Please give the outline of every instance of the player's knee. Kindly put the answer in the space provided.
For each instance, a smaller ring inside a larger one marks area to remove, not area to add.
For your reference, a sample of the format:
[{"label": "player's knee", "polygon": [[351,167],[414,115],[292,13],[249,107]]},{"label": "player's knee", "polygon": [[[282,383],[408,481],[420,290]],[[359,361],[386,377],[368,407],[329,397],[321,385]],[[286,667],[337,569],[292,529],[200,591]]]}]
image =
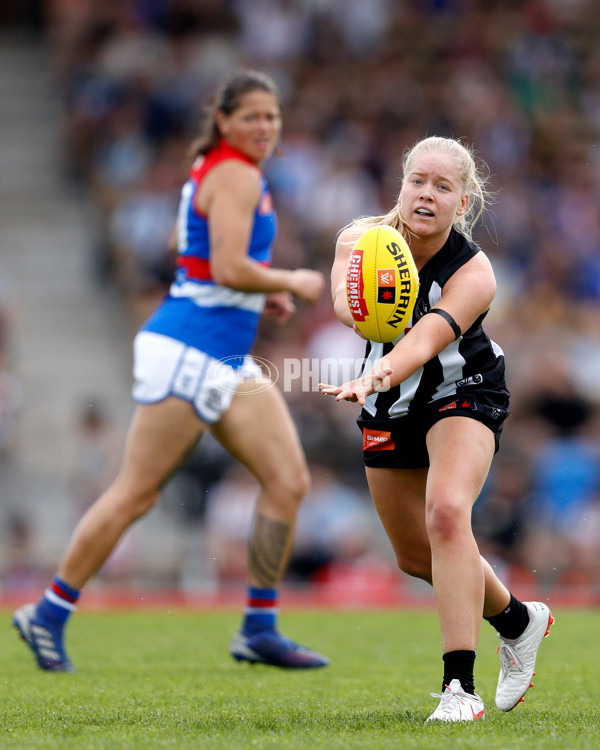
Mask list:
[{"label": "player's knee", "polygon": [[284,466],[278,467],[276,471],[270,477],[266,488],[270,496],[276,498],[279,504],[288,506],[292,509],[296,509],[310,488],[310,475],[308,469],[305,465],[301,465],[292,470]]},{"label": "player's knee", "polygon": [[158,490],[151,490],[139,494],[136,500],[136,511],[141,517],[152,509],[158,500],[159,494]]},{"label": "player's knee", "polygon": [[118,505],[121,515],[128,524],[132,523],[143,516],[150,511],[157,501],[159,496],[159,491],[155,489],[144,489],[122,496],[121,502]]},{"label": "player's knee", "polygon": [[287,486],[287,493],[293,503],[299,505],[302,500],[308,492],[310,488],[310,474],[308,468],[305,466],[300,466],[295,471],[292,476],[287,476],[285,481]]},{"label": "player's knee", "polygon": [[465,524],[470,525],[470,515],[466,513],[463,506],[452,497],[445,494],[434,498],[428,499],[426,517],[427,531],[432,545],[436,541],[444,542],[454,540],[462,536]]}]

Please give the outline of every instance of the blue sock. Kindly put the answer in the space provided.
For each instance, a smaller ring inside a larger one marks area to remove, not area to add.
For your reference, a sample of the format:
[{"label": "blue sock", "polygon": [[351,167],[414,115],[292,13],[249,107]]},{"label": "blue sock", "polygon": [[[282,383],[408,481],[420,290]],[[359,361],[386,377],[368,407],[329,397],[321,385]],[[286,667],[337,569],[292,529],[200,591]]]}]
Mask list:
[{"label": "blue sock", "polygon": [[37,616],[42,620],[48,621],[60,629],[62,629],[71,613],[76,610],[76,603],[80,594],[79,590],[72,588],[57,576],[55,576],[50,587],[45,592],[43,596],[39,601],[37,605]]},{"label": "blue sock", "polygon": [[267,630],[271,631],[276,629],[277,616],[278,612],[277,603],[277,598],[278,594],[276,589],[260,588],[249,586],[247,594],[247,601],[244,613],[244,618],[242,628],[242,632],[246,635],[250,635]]}]

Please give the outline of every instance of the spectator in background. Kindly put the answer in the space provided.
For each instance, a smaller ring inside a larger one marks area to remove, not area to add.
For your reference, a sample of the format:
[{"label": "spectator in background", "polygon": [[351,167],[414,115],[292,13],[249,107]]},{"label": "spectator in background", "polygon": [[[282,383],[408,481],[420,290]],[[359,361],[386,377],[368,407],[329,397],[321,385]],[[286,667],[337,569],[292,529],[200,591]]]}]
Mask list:
[{"label": "spectator in background", "polygon": [[15,319],[18,314],[17,290],[9,274],[0,268],[0,533],[2,552],[0,556],[1,584],[6,588],[16,590],[21,586],[25,588],[32,583],[37,583],[35,566],[31,552],[32,546],[31,519],[23,509],[18,465],[19,419],[23,406],[24,391],[23,385],[12,364],[14,343],[13,330]]},{"label": "spectator in background", "polygon": [[248,580],[248,561],[247,550],[248,530],[251,526],[254,509],[259,492],[259,487],[253,477],[241,466],[233,465],[225,474],[221,481],[210,490],[207,499],[205,526],[207,541],[208,556],[214,561],[215,572],[220,583],[227,586]]},{"label": "spectator in background", "polygon": [[11,461],[17,440],[17,418],[21,407],[23,396],[23,391],[21,383],[17,377],[8,366],[8,355],[6,351],[0,350],[0,466],[5,465]]},{"label": "spectator in background", "polygon": [[67,477],[67,487],[73,499],[77,521],[113,480],[117,472],[120,460],[122,447],[122,437],[110,418],[104,404],[93,396],[84,399],[76,415],[76,431],[75,450],[72,460],[72,465]]},{"label": "spectator in background", "polygon": [[488,560],[499,577],[507,583],[512,582],[514,576],[519,574],[524,563],[523,556],[528,519],[528,507],[531,500],[531,481],[529,465],[522,455],[503,451],[495,460],[488,482],[474,508],[473,519],[473,528],[482,556]]},{"label": "spectator in background", "polygon": [[29,521],[23,513],[21,505],[21,490],[19,484],[18,456],[19,438],[19,420],[23,408],[24,392],[23,384],[12,363],[14,342],[13,337],[14,318],[18,312],[16,291],[11,279],[0,270],[0,534],[8,533],[7,548],[16,551],[18,545],[13,543],[19,538],[28,539]]},{"label": "spectator in background", "polygon": [[573,530],[586,513],[593,512],[600,490],[600,450],[596,434],[586,434],[586,427],[591,424],[597,425],[592,404],[575,391],[569,378],[563,360],[547,356],[542,359],[544,366],[544,381],[542,394],[531,400],[532,417],[545,423],[539,428],[549,430],[549,435],[533,452],[531,462],[532,494],[527,507],[528,531],[523,549],[527,567],[534,570],[540,583],[548,588],[572,571],[577,558],[576,551],[579,542]]},{"label": "spectator in background", "polygon": [[175,180],[179,176],[166,152],[154,161],[138,189],[125,195],[115,206],[109,228],[109,236],[113,246],[117,265],[118,280],[129,306],[129,317],[136,330],[149,316],[168,290],[175,268],[174,253],[169,243],[178,201],[178,193],[175,189]]},{"label": "spectator in background", "polygon": [[337,563],[351,565],[370,555],[376,536],[374,525],[375,518],[366,502],[366,497],[360,495],[337,477],[335,471],[329,466],[313,462],[311,466],[312,484],[299,512],[294,545],[290,563],[290,574],[297,580],[304,583],[317,580],[326,575],[328,567]]},{"label": "spectator in background", "polygon": [[581,511],[580,515],[574,520],[574,525],[565,531],[572,541],[572,558],[570,568],[567,575],[559,582],[569,587],[573,587],[578,584],[583,584],[588,590],[597,592],[600,585],[600,555],[598,551],[600,547],[600,493],[595,493]]},{"label": "spectator in background", "polygon": [[2,575],[0,582],[4,590],[15,592],[32,589],[30,588],[41,585],[41,574],[34,561],[33,548],[33,537],[30,517],[25,513],[15,511],[10,514],[3,525],[2,534],[2,549],[0,557],[2,566]]}]

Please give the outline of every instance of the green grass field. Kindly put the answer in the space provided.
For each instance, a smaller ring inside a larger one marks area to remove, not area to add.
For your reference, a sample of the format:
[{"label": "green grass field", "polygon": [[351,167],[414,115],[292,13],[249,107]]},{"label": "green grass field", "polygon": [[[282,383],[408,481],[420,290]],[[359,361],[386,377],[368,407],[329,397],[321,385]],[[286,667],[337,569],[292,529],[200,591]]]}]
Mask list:
[{"label": "green grass field", "polygon": [[428,693],[439,690],[441,677],[440,640],[435,612],[409,611],[332,612],[283,612],[280,625],[288,635],[331,656],[331,666],[312,672],[294,672],[233,662],[227,652],[229,640],[239,621],[238,613],[194,612],[78,613],[69,626],[69,649],[78,671],[73,675],[43,673],[35,667],[32,656],[10,627],[10,614],[5,611],[0,619],[4,634],[0,678],[0,748],[250,748],[307,748],[315,749],[384,748],[538,748],[600,748],[600,714],[596,681],[600,665],[599,612],[555,610],[556,623],[540,650],[534,683],[524,703],[508,714],[497,711],[493,702],[498,666],[495,633],[484,622],[476,667],[477,689],[486,703],[486,720],[466,725],[423,724],[437,703]]}]

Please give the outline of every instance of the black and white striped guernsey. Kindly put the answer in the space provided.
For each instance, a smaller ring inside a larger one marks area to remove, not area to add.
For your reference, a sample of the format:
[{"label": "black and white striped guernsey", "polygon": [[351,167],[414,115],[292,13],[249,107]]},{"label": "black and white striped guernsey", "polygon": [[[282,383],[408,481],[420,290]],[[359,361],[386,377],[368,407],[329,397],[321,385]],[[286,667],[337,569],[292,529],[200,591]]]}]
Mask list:
[{"label": "black and white striped guernsey", "polygon": [[[504,373],[504,356],[500,347],[487,336],[482,327],[487,310],[458,338],[401,384],[383,392],[367,397],[363,412],[363,417],[379,419],[395,418],[415,413],[424,405],[468,390],[472,392],[499,391],[507,394]],[[480,251],[479,247],[469,242],[455,230],[451,230],[448,240],[436,255],[425,264],[419,273],[420,285],[414,312],[406,331],[392,343],[384,344],[372,342],[367,343],[365,371],[371,368],[378,359],[389,353],[414,324],[440,300],[444,285],[453,274]]]}]

